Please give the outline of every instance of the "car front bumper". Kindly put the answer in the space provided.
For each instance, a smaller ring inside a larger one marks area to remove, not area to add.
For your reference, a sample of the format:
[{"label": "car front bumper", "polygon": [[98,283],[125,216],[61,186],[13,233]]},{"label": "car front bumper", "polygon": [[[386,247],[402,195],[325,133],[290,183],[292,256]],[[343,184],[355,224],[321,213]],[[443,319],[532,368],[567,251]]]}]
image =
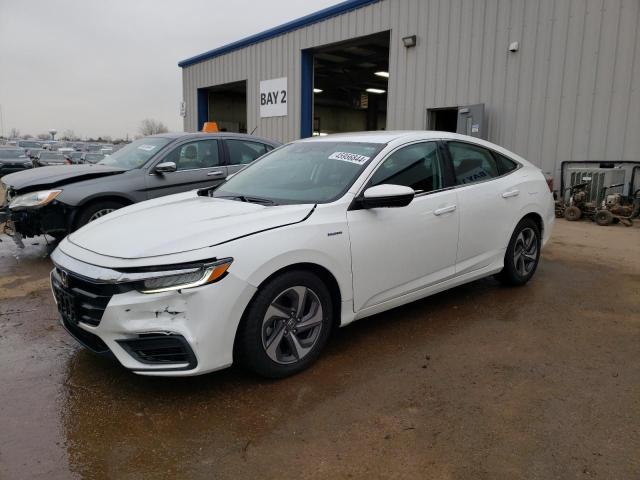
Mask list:
[{"label": "car front bumper", "polygon": [[46,234],[58,237],[63,236],[70,231],[70,219],[73,218],[74,209],[65,205],[57,202],[55,205],[47,205],[40,208],[28,209],[16,211],[11,210],[6,206],[0,210],[0,224],[6,223],[11,226],[10,230],[19,234],[23,237],[31,237]]},{"label": "car front bumper", "polygon": [[[219,282],[195,288],[146,295],[134,289],[117,293],[118,286],[101,284],[98,288],[106,288],[106,291],[96,290],[96,285],[85,278],[77,281],[82,272],[67,271],[60,261],[59,253],[53,260],[56,265],[51,275],[52,288],[64,328],[84,346],[100,354],[112,354],[126,368],[138,374],[161,376],[193,376],[225,368],[233,363],[233,348],[236,331],[243,313],[256,289],[230,272]],[[67,288],[62,282],[61,271],[71,283]]]}]

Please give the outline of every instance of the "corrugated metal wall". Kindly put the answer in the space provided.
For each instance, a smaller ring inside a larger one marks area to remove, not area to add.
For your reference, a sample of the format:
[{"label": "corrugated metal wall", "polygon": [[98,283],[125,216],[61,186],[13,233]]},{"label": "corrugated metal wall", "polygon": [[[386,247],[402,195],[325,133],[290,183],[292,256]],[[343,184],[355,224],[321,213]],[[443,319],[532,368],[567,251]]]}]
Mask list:
[{"label": "corrugated metal wall", "polygon": [[[196,88],[248,79],[248,131],[259,125],[256,133],[284,141],[298,138],[300,130],[300,50],[391,29],[390,69],[387,129],[425,129],[427,108],[485,103],[489,139],[529,159],[546,171],[557,174],[562,160],[640,160],[640,0],[382,0],[375,3],[243,49],[183,69],[183,93],[187,108],[185,131],[196,129]],[[260,80],[288,76],[289,113],[287,117],[259,119],[258,90]],[[407,49],[402,45],[401,37],[414,34],[418,36],[418,47]],[[513,41],[521,43],[519,52],[508,53],[508,44]]]}]

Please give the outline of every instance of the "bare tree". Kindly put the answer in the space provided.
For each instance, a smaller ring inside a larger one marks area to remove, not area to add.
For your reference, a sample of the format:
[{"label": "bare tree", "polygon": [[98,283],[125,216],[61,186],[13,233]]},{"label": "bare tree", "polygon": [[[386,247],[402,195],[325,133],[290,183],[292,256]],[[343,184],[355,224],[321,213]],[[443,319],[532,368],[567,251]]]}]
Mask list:
[{"label": "bare tree", "polygon": [[12,128],[10,131],[9,138],[16,138],[20,137],[20,133],[19,129],[15,128]]},{"label": "bare tree", "polygon": [[152,119],[147,118],[141,121],[140,124],[139,130],[142,136],[154,135],[155,134],[168,132],[168,128],[162,122]]},{"label": "bare tree", "polygon": [[33,138],[34,137],[30,134],[23,134],[21,137],[21,139],[26,140]]},{"label": "bare tree", "polygon": [[39,140],[49,140],[51,137],[51,135],[47,133],[41,133],[36,136]]},{"label": "bare tree", "polygon": [[66,129],[63,133],[60,139],[62,140],[69,141],[77,141],[78,137],[76,136],[74,131],[70,129]]}]

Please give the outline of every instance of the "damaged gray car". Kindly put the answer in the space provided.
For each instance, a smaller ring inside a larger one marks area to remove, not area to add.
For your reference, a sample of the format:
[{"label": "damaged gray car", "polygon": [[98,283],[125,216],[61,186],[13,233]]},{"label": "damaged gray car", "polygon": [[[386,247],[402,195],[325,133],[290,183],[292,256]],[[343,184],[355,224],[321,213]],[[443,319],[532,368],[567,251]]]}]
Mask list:
[{"label": "damaged gray car", "polygon": [[0,180],[0,224],[5,224],[4,231],[21,244],[21,238],[47,234],[59,239],[86,224],[124,206],[162,196],[200,188],[216,186],[224,181],[226,177],[281,144],[270,140],[244,134],[222,133],[177,133],[155,135],[137,140],[95,164],[71,165],[44,167],[7,175]]}]

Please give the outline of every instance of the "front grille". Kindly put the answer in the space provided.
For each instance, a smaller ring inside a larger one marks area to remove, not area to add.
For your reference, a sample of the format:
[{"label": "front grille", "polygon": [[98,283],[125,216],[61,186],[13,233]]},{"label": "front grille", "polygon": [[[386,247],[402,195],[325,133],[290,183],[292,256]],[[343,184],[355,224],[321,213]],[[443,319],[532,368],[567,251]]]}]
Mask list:
[{"label": "front grille", "polygon": [[113,295],[122,291],[122,287],[118,285],[93,282],[57,268],[52,271],[51,280],[54,294],[58,305],[58,309],[62,317],[72,324],[83,323],[95,327],[99,325],[107,305]]},{"label": "front grille", "polygon": [[75,338],[81,345],[95,353],[103,355],[109,353],[110,351],[106,344],[97,336],[81,328],[67,320],[62,314],[61,317],[61,322],[63,326],[71,336]]},{"label": "front grille", "polygon": [[194,353],[186,340],[180,335],[168,334],[146,334],[133,339],[116,340],[123,348],[126,351],[139,362],[152,365],[166,365],[169,367],[176,364],[188,364],[179,368],[184,370],[195,368],[197,361]]}]

